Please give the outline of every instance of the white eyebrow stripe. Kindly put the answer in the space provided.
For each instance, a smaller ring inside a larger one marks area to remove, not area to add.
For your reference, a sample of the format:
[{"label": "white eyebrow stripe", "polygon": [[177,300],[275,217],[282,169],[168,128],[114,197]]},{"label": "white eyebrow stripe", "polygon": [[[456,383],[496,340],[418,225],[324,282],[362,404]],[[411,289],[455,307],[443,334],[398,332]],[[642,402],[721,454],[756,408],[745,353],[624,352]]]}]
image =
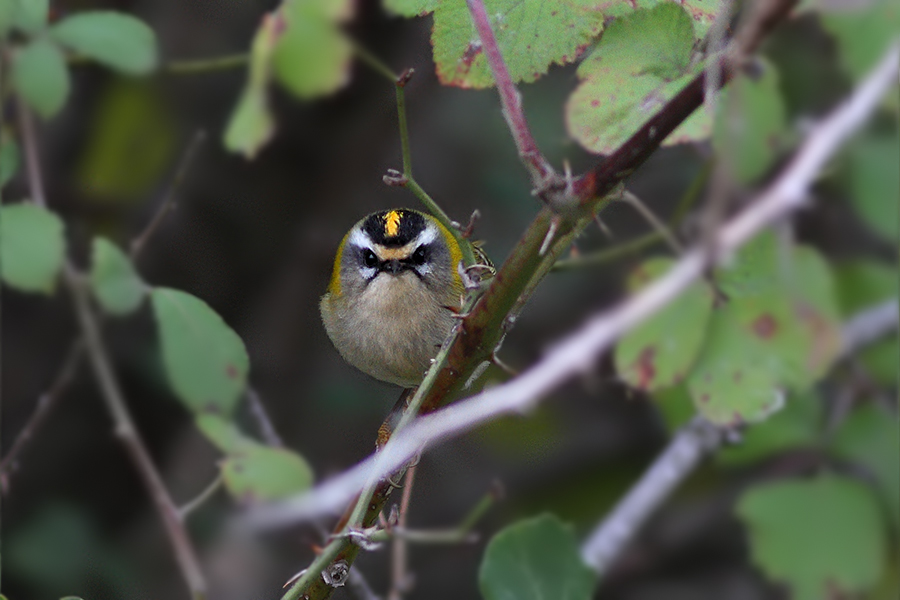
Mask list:
[{"label": "white eyebrow stripe", "polygon": [[437,238],[438,233],[437,228],[429,224],[416,238],[414,241],[414,245],[417,246],[434,242]]},{"label": "white eyebrow stripe", "polygon": [[371,249],[373,245],[371,240],[368,235],[359,229],[355,229],[350,234],[347,243],[362,248],[367,248]]}]

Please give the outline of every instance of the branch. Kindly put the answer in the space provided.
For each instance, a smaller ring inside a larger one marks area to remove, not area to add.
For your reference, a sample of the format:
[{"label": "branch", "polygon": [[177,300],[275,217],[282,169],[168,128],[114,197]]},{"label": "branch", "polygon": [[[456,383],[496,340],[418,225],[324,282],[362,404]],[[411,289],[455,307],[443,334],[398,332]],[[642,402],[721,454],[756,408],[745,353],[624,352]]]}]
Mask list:
[{"label": "branch", "polygon": [[593,318],[578,331],[561,342],[541,361],[514,380],[420,418],[390,439],[378,453],[340,475],[319,485],[312,491],[280,504],[260,509],[250,515],[251,522],[258,527],[274,527],[334,512],[366,486],[392,473],[414,457],[421,449],[462,434],[483,423],[507,414],[520,413],[529,409],[543,397],[573,376],[591,370],[599,353],[610,347],[617,338],[649,317],[673,300],[696,279],[702,276],[708,265],[729,255],[763,229],[802,207],[809,187],[825,164],[877,106],[882,95],[893,83],[900,60],[900,46],[895,45],[851,97],[815,127],[780,176],[754,201],[717,232],[714,256],[703,247],[690,251],[662,277],[622,304]]},{"label": "branch", "polygon": [[[696,418],[677,434],[639,481],[600,524],[582,545],[582,559],[599,574],[604,574],[647,520],[683,480],[688,477],[703,457],[719,448],[727,436],[727,431],[716,427],[700,418]],[[885,335],[897,330],[900,311],[897,298],[859,312],[849,319],[843,328],[841,356],[846,356]]]},{"label": "branch", "polygon": [[502,104],[504,117],[508,125],[521,159],[530,172],[535,189],[542,190],[546,188],[548,181],[556,175],[552,167],[540,151],[528,125],[521,102],[521,96],[511,78],[501,53],[482,0],[466,0],[474,25],[480,38],[485,57],[495,80]]}]

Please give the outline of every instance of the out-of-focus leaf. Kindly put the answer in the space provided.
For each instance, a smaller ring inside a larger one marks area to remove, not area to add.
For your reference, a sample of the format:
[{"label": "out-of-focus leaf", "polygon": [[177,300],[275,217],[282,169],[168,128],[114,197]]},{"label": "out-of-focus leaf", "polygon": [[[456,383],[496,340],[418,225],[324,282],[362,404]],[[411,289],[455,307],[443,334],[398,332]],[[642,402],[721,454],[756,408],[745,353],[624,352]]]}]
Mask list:
[{"label": "out-of-focus leaf", "polygon": [[349,17],[352,4],[349,0],[336,0],[330,3],[311,3],[300,0],[290,0],[284,7],[284,29],[278,37],[272,58],[272,63],[276,79],[298,98],[307,99],[331,93],[344,86],[349,78],[349,70],[353,53],[352,45],[338,27],[339,21]]},{"label": "out-of-focus leaf", "polygon": [[22,291],[49,294],[54,291],[57,277],[63,264],[65,245],[62,222],[57,215],[41,207],[32,204],[23,203],[19,204],[0,206],[0,275],[5,283]]},{"label": "out-of-focus leaf", "polygon": [[243,342],[231,328],[203,301],[185,292],[166,288],[156,288],[151,293],[151,300],[157,322],[164,365],[168,379],[179,399],[192,411],[228,415],[232,413],[246,385],[249,361]]},{"label": "out-of-focus leaf", "polygon": [[740,466],[757,462],[761,460],[792,449],[814,446],[818,443],[821,428],[822,412],[821,401],[815,393],[807,393],[789,396],[783,409],[770,417],[766,422],[746,429],[741,433],[741,439],[737,444],[724,447],[716,455],[716,461],[725,466]]},{"label": "out-of-focus leaf", "polygon": [[[631,386],[644,391],[653,391],[676,384],[685,378],[696,358],[704,340],[713,305],[714,295],[708,284],[702,281],[693,284],[673,302],[623,337],[615,350],[615,360],[617,371]],[[633,272],[628,281],[629,293],[637,292],[670,269],[674,261],[667,258],[654,258],[646,261]]]},{"label": "out-of-focus leaf", "polygon": [[[843,313],[847,317],[858,311],[887,300],[900,297],[900,283],[897,276],[897,270],[880,263],[859,261],[839,264],[836,269],[837,287]],[[867,372],[883,385],[896,387],[900,373],[900,337],[896,333],[864,349],[857,355],[866,368]]]},{"label": "out-of-focus leaf", "polygon": [[0,0],[0,37],[5,37],[9,31],[13,24],[16,11],[16,0]]},{"label": "out-of-focus leaf", "polygon": [[177,131],[170,111],[155,85],[145,81],[117,79],[104,89],[91,118],[87,145],[78,163],[75,175],[79,189],[99,202],[119,203],[145,199],[148,192],[159,184],[175,150]]},{"label": "out-of-focus leaf", "polygon": [[576,539],[572,531],[554,516],[545,514],[537,517],[517,522],[495,535],[486,547],[479,572],[479,586],[482,594],[486,600],[498,600],[514,598],[520,600],[587,600],[591,597],[595,580],[594,574],[581,560]]},{"label": "out-of-focus leaf", "polygon": [[[578,77],[583,80],[569,98],[566,108],[567,127],[570,134],[590,152],[608,153],[618,146],[663,105],[674,96],[703,68],[702,64],[691,64],[691,55],[695,40],[693,21],[685,10],[676,3],[665,2],[648,9],[638,10],[610,24],[596,48],[578,68]],[[665,140],[666,145],[707,137],[711,130],[711,121],[705,111],[698,111]]]},{"label": "out-of-focus leaf", "polygon": [[268,106],[268,87],[271,75],[271,64],[272,56],[282,25],[282,17],[277,14],[266,14],[252,42],[247,81],[224,132],[223,143],[229,151],[241,153],[246,159],[253,159],[259,151],[270,139],[274,131],[274,122]]},{"label": "out-of-focus leaf", "polygon": [[763,420],[782,407],[788,389],[802,391],[823,375],[840,349],[840,320],[829,267],[811,248],[790,248],[781,256],[773,235],[764,234],[739,253],[730,268],[723,269],[718,280],[728,301],[715,310],[709,327],[710,335],[688,381],[688,387],[700,412],[715,423],[726,424]]},{"label": "out-of-focus leaf", "polygon": [[423,16],[434,11],[440,3],[440,0],[383,0],[383,6],[388,12],[405,17]]},{"label": "out-of-focus leaf", "polygon": [[29,34],[33,34],[45,27],[49,13],[49,0],[12,0],[15,7],[13,19],[13,25],[17,28]]},{"label": "out-of-focus leaf", "polygon": [[840,428],[831,443],[832,452],[843,458],[860,463],[873,475],[886,502],[887,512],[895,527],[900,527],[900,430],[897,415],[873,405],[867,405],[854,411]]},{"label": "out-of-focus leaf", "polygon": [[[590,2],[545,2],[541,0],[486,0],[485,9],[511,77],[515,81],[533,82],[546,72],[552,63],[566,64],[576,60],[583,50],[603,28],[603,14]],[[432,35],[433,52],[438,76],[442,83],[465,88],[484,88],[493,85],[493,79],[478,35],[465,2],[461,0],[440,2],[434,11],[434,25]]]},{"label": "out-of-focus leaf", "polygon": [[835,595],[856,594],[867,590],[878,582],[885,564],[887,547],[884,523],[874,496],[864,485],[850,479],[824,474],[812,480],[779,482],[755,486],[743,495],[737,504],[737,512],[749,530],[753,561],[771,579],[788,584],[796,600],[817,600]]},{"label": "out-of-focus leaf", "polygon": [[[861,78],[871,69],[900,31],[900,7],[895,0],[876,0],[867,2],[832,3],[834,10],[827,10],[820,16],[825,29],[834,36],[837,42],[842,66],[855,79]],[[827,3],[820,1],[816,3],[827,9]]]},{"label": "out-of-focus leaf", "polygon": [[659,410],[668,431],[672,433],[682,426],[688,423],[691,418],[697,414],[694,404],[685,384],[675,386],[653,392],[653,398]]},{"label": "out-of-focus leaf", "polygon": [[142,21],[130,15],[113,11],[85,11],[66,17],[51,27],[49,34],[61,44],[108,67],[125,74],[134,75],[144,75],[155,69],[158,61],[156,36],[152,29]]},{"label": "out-of-focus leaf", "polygon": [[868,135],[854,141],[848,148],[846,180],[846,187],[854,207],[865,223],[874,231],[888,239],[897,242],[900,238],[900,178],[896,177],[897,167],[900,163],[900,147],[896,125],[890,133],[878,135]]},{"label": "out-of-focus leaf", "polygon": [[778,85],[778,74],[774,66],[767,62],[762,62],[762,74],[755,78],[747,75],[740,76],[730,83],[728,96],[718,103],[718,110],[713,135],[713,145],[716,152],[729,160],[735,178],[739,183],[748,184],[762,176],[785,147],[786,116]]},{"label": "out-of-focus leaf", "polygon": [[196,417],[196,424],[205,437],[212,443],[224,454],[232,454],[240,451],[248,440],[231,420],[217,414],[199,413]]},{"label": "out-of-focus leaf", "polygon": [[43,38],[35,38],[14,54],[12,68],[12,84],[31,108],[44,118],[49,118],[57,114],[64,104],[69,93],[69,74],[63,54],[55,44]]},{"label": "out-of-focus leaf", "polygon": [[0,187],[4,186],[15,174],[19,167],[20,159],[19,148],[15,141],[4,132],[0,134]]},{"label": "out-of-focus leaf", "polygon": [[244,443],[239,450],[227,457],[223,462],[221,468],[226,487],[235,498],[247,504],[256,502],[278,500],[303,491],[311,486],[314,478],[312,470],[301,456],[284,448],[274,448],[254,443]]},{"label": "out-of-focus leaf", "polygon": [[146,286],[136,272],[129,258],[116,246],[105,238],[94,238],[92,248],[92,260],[89,278],[93,294],[105,311],[118,316],[129,314],[138,308],[146,293]]}]

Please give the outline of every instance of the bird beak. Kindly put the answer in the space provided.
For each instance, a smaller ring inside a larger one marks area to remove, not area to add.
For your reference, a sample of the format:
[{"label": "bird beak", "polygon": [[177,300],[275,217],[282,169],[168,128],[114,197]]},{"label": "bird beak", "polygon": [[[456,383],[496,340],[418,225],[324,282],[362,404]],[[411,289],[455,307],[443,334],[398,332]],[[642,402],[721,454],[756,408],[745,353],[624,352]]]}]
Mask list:
[{"label": "bird beak", "polygon": [[405,270],[406,266],[404,263],[399,260],[395,259],[389,259],[391,260],[384,261],[381,266],[381,270],[385,271],[393,275],[395,275]]}]

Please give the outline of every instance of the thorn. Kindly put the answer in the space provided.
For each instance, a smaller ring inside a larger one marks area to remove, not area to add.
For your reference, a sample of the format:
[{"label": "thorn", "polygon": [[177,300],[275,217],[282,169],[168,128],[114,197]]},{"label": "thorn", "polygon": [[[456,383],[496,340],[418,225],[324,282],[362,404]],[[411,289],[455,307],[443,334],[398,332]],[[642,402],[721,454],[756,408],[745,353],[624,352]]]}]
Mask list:
[{"label": "thorn", "polygon": [[481,215],[479,210],[475,209],[472,213],[470,217],[469,221],[465,228],[461,230],[461,235],[464,239],[468,239],[470,237],[474,230],[475,225],[480,218]]},{"label": "thorn", "polygon": [[396,85],[401,88],[404,88],[405,86],[410,80],[415,72],[414,68],[408,68],[399,75],[396,81]]},{"label": "thorn", "polygon": [[600,219],[599,214],[595,214],[594,219],[596,223],[601,231],[608,239],[612,240],[616,239],[610,228]]},{"label": "thorn", "polygon": [[544,256],[546,253],[555,236],[557,230],[559,226],[559,218],[554,216],[551,220],[550,226],[541,247],[539,251],[539,256]]},{"label": "thorn", "polygon": [[405,186],[408,182],[408,177],[395,169],[388,169],[386,174],[383,177],[383,181],[386,185],[394,187],[400,187]]},{"label": "thorn", "polygon": [[491,362],[509,375],[514,377],[518,375],[518,372],[507,365],[497,357],[496,351],[492,353]]}]

